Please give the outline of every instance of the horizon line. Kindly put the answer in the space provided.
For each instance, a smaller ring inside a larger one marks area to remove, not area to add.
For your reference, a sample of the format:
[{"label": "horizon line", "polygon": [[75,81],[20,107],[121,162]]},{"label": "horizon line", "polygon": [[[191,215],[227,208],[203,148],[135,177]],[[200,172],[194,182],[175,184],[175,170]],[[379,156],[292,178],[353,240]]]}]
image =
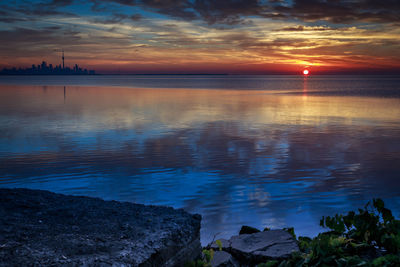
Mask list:
[{"label": "horizon line", "polygon": [[264,76],[268,75],[273,76],[273,75],[304,76],[310,77],[311,76],[336,75],[400,75],[400,71],[396,72],[380,72],[378,71],[376,72],[321,72],[305,75],[300,72],[282,73],[106,73],[84,74],[53,74],[49,73],[25,74],[21,73],[9,74],[1,73],[0,71],[0,76],[86,76],[84,75],[93,76],[101,76],[105,75],[116,76],[138,76],[142,75],[147,76],[169,76],[191,76],[189,75],[198,76],[238,76],[242,75],[255,76]]}]

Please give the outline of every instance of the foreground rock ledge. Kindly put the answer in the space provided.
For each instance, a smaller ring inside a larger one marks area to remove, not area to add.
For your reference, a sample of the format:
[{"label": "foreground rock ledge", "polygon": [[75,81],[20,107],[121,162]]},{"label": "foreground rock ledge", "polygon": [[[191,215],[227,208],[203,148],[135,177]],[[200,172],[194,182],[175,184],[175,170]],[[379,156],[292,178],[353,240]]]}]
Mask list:
[{"label": "foreground rock ledge", "polygon": [[39,266],[58,265],[77,266],[183,266],[184,263],[197,257],[201,250],[199,229],[200,230],[201,215],[192,215],[184,211],[166,207],[149,206],[113,201],[106,201],[94,198],[62,195],[45,191],[22,189],[0,189],[0,266]]},{"label": "foreground rock ledge", "polygon": [[[240,262],[240,263],[252,266],[271,260],[282,260],[290,257],[293,252],[299,252],[299,248],[295,238],[287,232],[283,230],[270,230],[249,234],[244,234],[233,236],[228,240],[224,239],[220,239],[221,250],[230,253],[232,257]],[[229,259],[229,255],[224,254],[224,258],[222,255],[218,257],[225,260],[219,260],[218,264],[216,263],[212,264],[212,266],[237,266]],[[220,246],[214,241],[209,247],[217,251],[218,251]]]}]

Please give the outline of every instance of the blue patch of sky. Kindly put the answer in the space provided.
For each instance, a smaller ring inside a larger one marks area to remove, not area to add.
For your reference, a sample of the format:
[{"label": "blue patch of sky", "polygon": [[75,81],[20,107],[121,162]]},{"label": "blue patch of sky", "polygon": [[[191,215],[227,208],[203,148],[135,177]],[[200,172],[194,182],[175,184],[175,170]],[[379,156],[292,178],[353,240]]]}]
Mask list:
[{"label": "blue patch of sky", "polygon": [[92,9],[92,5],[90,2],[80,3],[76,3],[76,2],[69,6],[63,7],[62,8],[63,11],[72,13],[82,17],[86,16],[90,16],[96,13]]},{"label": "blue patch of sky", "polygon": [[[147,18],[166,18],[166,16],[149,11],[144,10],[138,6],[134,6],[120,5],[122,4],[108,2],[100,5],[101,8],[96,12],[93,8],[94,4],[90,1],[86,2],[81,2],[74,1],[72,4],[64,6],[58,6],[53,9],[67,13],[71,13],[82,17],[89,16],[93,16],[102,15],[111,16],[114,14],[124,14],[130,16],[135,14],[139,14]],[[50,3],[50,1],[36,0],[30,1],[11,1],[5,2],[0,5],[0,10],[11,11],[17,9],[28,9],[36,8],[40,9],[44,7],[44,5]]]}]

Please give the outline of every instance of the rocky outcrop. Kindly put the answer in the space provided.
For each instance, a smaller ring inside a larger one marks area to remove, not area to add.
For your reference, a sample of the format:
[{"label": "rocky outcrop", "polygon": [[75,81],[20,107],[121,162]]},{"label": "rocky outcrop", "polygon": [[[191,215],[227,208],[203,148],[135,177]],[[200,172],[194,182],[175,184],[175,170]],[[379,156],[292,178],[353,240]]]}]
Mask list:
[{"label": "rocky outcrop", "polygon": [[213,258],[211,261],[211,267],[240,267],[239,263],[234,259],[232,255],[224,251],[216,251],[213,256]]},{"label": "rocky outcrop", "polygon": [[288,232],[281,230],[271,230],[269,231],[262,232],[251,234],[245,234],[231,237],[230,241],[229,239],[231,253],[235,255],[237,258],[241,258],[252,261],[264,261],[270,259],[281,259],[289,257],[292,252],[299,251],[298,246],[296,242],[292,236]]},{"label": "rocky outcrop", "polygon": [[62,195],[45,191],[21,189],[0,189],[0,266],[58,266],[62,265],[75,266],[183,266],[185,262],[192,260],[198,256],[201,250],[199,235],[201,215],[192,215],[182,210],[176,210],[168,207],[146,206],[137,204],[103,200],[94,198]]},{"label": "rocky outcrop", "polygon": [[[259,232],[251,234],[244,234],[233,236],[228,240],[224,239],[220,239],[221,249],[229,253],[237,260],[242,263],[246,263],[246,265],[255,265],[270,260],[290,258],[291,253],[300,251],[299,250],[297,243],[293,236],[286,231],[282,230],[271,230],[267,231]],[[218,243],[214,242],[209,246],[214,250],[219,250]]]}]

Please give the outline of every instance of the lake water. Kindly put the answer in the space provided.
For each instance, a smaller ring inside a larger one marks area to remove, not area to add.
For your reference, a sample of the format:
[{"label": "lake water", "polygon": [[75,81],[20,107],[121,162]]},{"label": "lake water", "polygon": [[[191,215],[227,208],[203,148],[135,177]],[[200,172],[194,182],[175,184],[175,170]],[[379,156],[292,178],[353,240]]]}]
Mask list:
[{"label": "lake water", "polygon": [[48,76],[0,77],[0,187],[22,187],[47,190],[68,194],[83,195],[148,204],[167,205],[203,215],[201,237],[204,245],[215,236],[225,238],[237,233],[242,225],[277,228],[294,226],[297,234],[314,235],[323,229],[318,227],[320,217],[346,211],[362,206],[373,197],[382,197],[396,217],[400,215],[400,76],[395,76],[235,76],[86,76],[54,77]]}]

